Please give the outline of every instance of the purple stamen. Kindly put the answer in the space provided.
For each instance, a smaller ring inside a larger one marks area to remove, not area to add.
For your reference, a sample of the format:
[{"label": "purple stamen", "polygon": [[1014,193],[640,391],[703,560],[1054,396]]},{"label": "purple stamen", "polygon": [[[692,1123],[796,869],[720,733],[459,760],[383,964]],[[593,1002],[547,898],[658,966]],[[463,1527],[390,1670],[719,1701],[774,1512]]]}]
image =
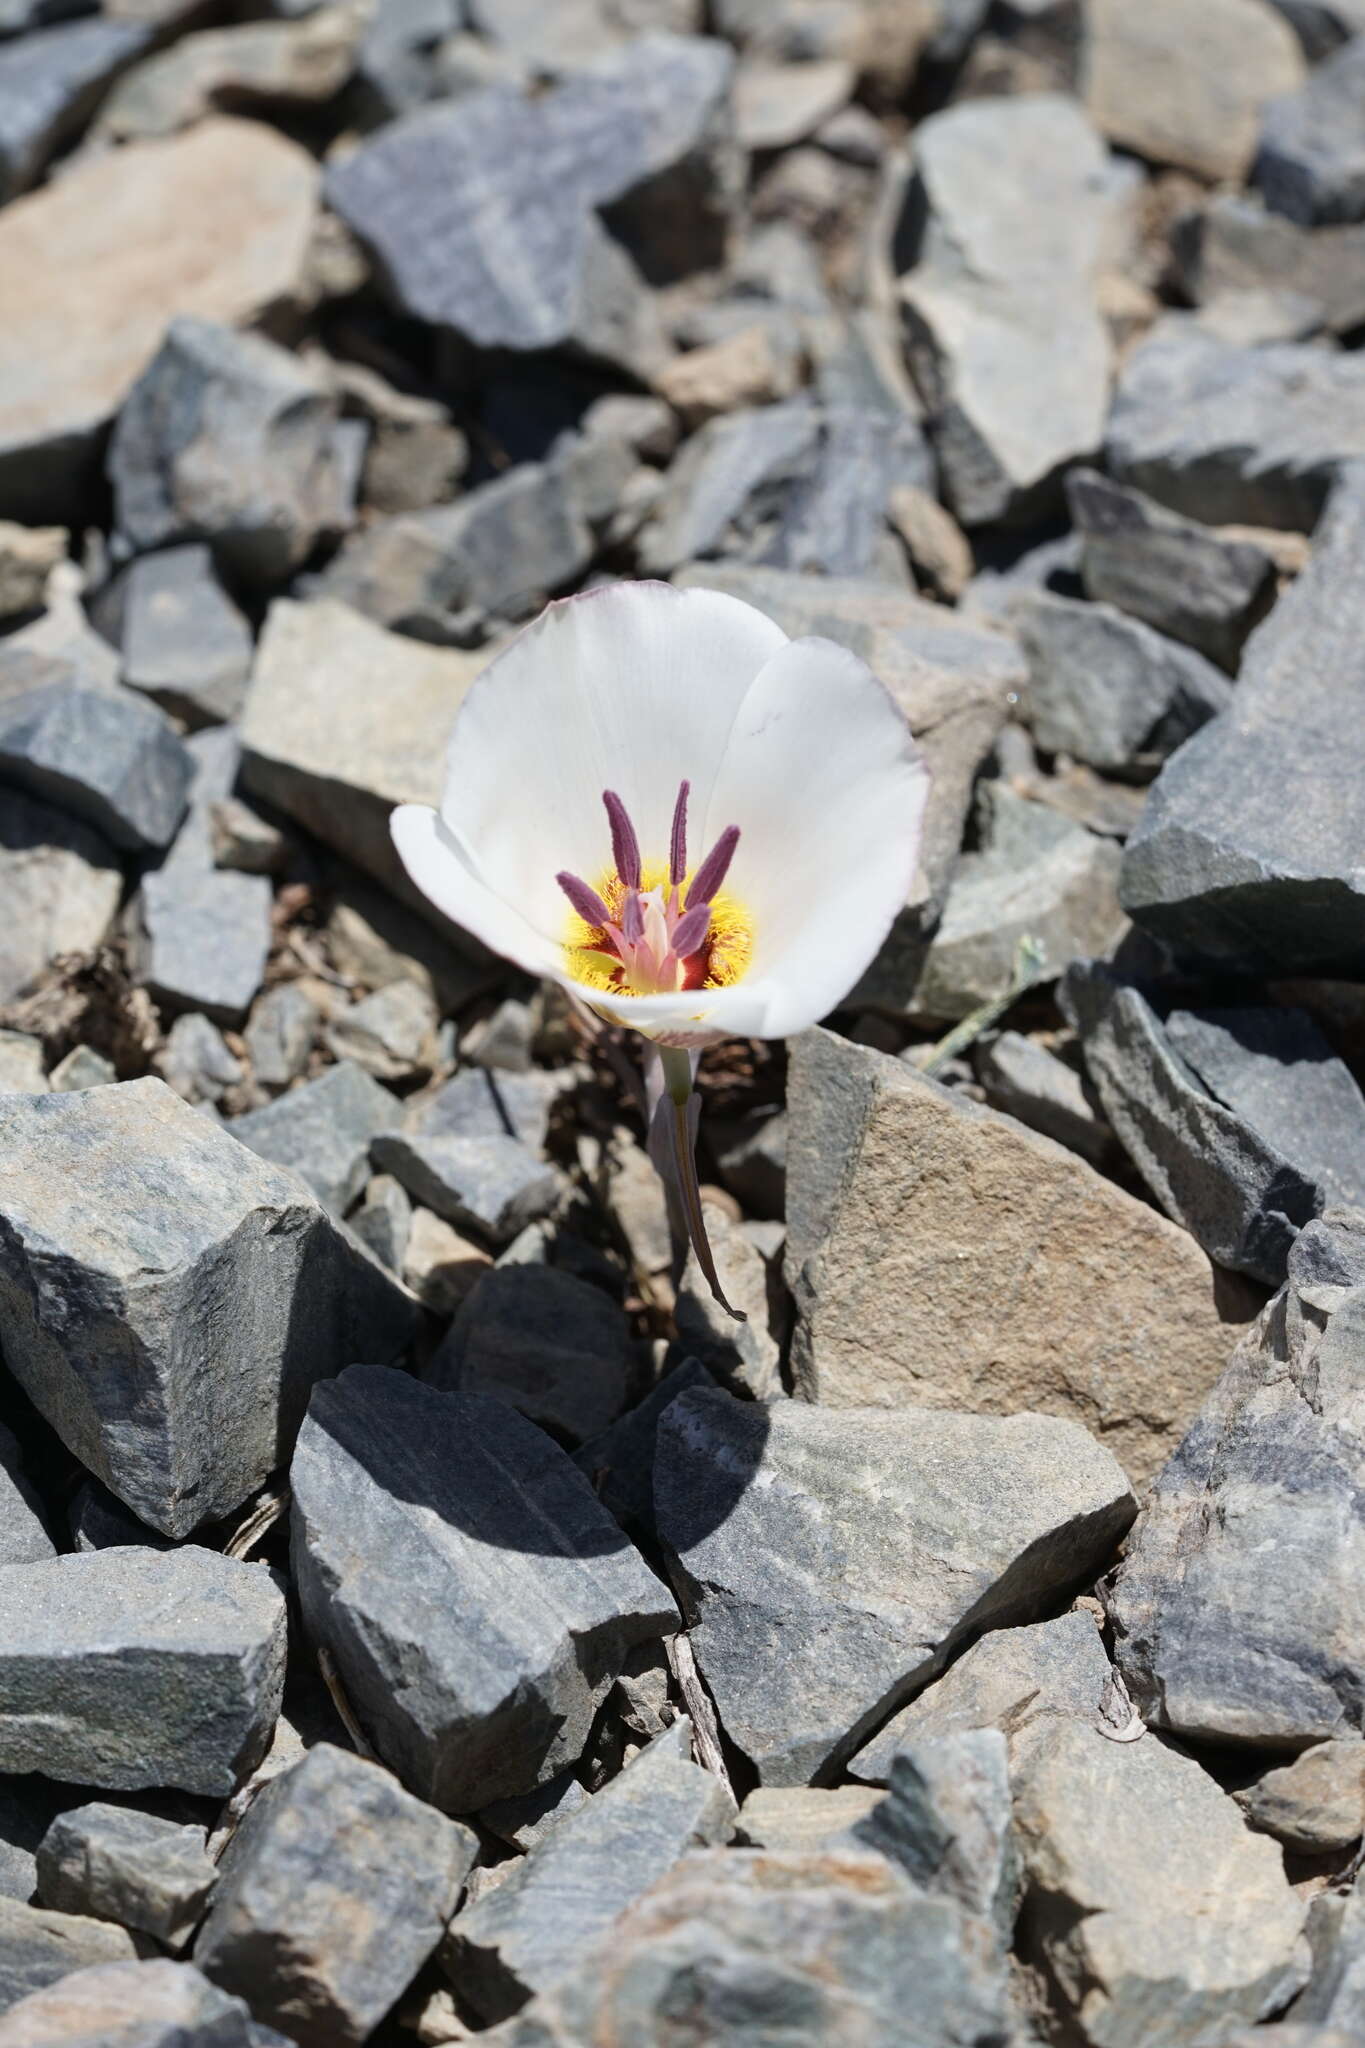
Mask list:
[{"label": "purple stamen", "polygon": [[628,889],[638,889],[641,881],[641,856],[637,836],[621,798],[614,791],[604,790],[602,799],[608,815],[611,831],[613,856],[617,874]]},{"label": "purple stamen", "polygon": [[644,911],[639,894],[632,888],[625,897],[621,919],[622,935],[628,945],[638,945],[644,937],[645,927]]},{"label": "purple stamen", "polygon": [[696,872],[686,899],[686,907],[711,902],[725,878],[740,838],[739,828],[732,825],[724,829]]},{"label": "purple stamen", "polygon": [[687,808],[690,791],[690,782],[684,779],[680,785],[672,821],[670,852],[670,882],[672,887],[677,888],[681,886],[686,870],[686,838]]},{"label": "purple stamen", "polygon": [[694,954],[704,942],[708,932],[711,916],[711,907],[709,903],[699,903],[686,910],[674,928],[671,937],[671,948],[680,961]]},{"label": "purple stamen", "polygon": [[585,882],[568,871],[561,871],[554,877],[576,913],[594,928],[610,925],[610,912],[600,896]]}]

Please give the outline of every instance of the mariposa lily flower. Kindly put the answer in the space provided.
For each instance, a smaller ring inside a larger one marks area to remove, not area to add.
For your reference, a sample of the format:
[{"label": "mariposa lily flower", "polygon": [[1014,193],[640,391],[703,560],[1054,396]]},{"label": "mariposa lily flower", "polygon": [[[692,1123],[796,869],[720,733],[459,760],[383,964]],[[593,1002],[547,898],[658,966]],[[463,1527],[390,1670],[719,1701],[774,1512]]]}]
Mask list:
[{"label": "mariposa lily flower", "polygon": [[552,604],[476,679],[454,720],[441,810],[405,804],[392,815],[393,840],[412,879],[453,921],[532,974],[554,980],[604,1022],[638,1031],[648,1042],[652,1152],[666,1172],[712,1290],[725,1307],[704,1232],[693,1155],[697,1048],[726,1036],[782,1038],[805,1029],[837,1005],[871,962],[911,888],[929,779],[901,714],[867,665],[824,638],[791,639],[753,606],[715,592],[647,582],[612,584]]}]

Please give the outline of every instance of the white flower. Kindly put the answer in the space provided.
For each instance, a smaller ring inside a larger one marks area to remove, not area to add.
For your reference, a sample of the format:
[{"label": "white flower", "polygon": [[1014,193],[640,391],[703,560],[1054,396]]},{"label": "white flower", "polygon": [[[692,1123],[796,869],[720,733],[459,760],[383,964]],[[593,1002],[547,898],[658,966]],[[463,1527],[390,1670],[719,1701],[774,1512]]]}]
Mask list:
[{"label": "white flower", "polygon": [[393,813],[393,838],[412,880],[453,920],[533,975],[555,979],[604,1017],[669,1046],[695,1046],[723,1036],[781,1037],[801,1031],[839,1004],[873,958],[911,887],[929,778],[900,713],[872,672],[853,654],[822,638],[791,640],[766,616],[737,599],[705,590],[641,583],[611,585],[552,604],[477,679],[455,717],[441,812],[409,804]]}]

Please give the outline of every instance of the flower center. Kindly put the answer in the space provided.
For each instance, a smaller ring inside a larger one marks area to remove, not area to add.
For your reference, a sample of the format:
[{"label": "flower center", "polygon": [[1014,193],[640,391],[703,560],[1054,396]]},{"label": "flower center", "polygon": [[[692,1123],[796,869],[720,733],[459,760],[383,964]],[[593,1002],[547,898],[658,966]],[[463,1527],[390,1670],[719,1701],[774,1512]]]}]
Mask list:
[{"label": "flower center", "polygon": [[611,828],[613,864],[600,875],[595,886],[564,870],[555,877],[573,909],[565,941],[566,965],[574,980],[621,995],[645,995],[724,986],[740,980],[749,963],[753,942],[753,920],[744,905],[721,890],[739,839],[738,827],[728,826],[693,873],[687,867],[686,818],[690,784],[683,780],[675,806],[668,862],[643,863],[636,834],[621,799],[611,790],[602,794]]}]

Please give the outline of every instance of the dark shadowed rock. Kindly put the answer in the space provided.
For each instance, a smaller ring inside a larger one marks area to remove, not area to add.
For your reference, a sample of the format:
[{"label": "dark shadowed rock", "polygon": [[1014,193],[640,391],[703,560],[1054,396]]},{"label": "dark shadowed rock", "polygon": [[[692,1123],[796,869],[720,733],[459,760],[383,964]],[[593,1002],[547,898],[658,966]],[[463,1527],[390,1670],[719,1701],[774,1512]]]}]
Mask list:
[{"label": "dark shadowed rock", "polygon": [[215,1984],[250,1999],[253,2011],[306,2048],[359,2048],[434,1950],[478,1850],[474,1834],[403,1790],[385,1769],[327,1743],[321,1743],[261,1792],[228,1848],[207,1918],[195,1944],[195,1963]]},{"label": "dark shadowed rock", "polygon": [[653,1478],[659,1421],[670,1404],[691,1387],[714,1385],[712,1375],[699,1360],[688,1358],[673,1368],[646,1397],[599,1436],[589,1441],[576,1453],[575,1460],[606,1507],[622,1522],[652,1535],[654,1528]]},{"label": "dark shadowed rock", "polygon": [[[878,1721],[932,1678],[963,1639],[994,1621],[1023,1618],[1104,1562],[1132,1515],[1132,1497],[1117,1463],[1076,1425],[1045,1416],[979,1417],[925,1410],[821,1410],[796,1401],[761,1407],[713,1389],[684,1393],[660,1419],[655,1469],[656,1520],[661,1540],[676,1566],[698,1661],[731,1739],[753,1760],[765,1784],[827,1782]],[[717,1518],[718,1495],[739,1471],[750,1480],[725,1519]]]},{"label": "dark shadowed rock", "polygon": [[1196,304],[1217,307],[1268,292],[1288,292],[1314,310],[1316,319],[1331,333],[1348,333],[1365,322],[1365,223],[1306,229],[1280,214],[1270,212],[1248,195],[1222,193],[1212,196],[1203,210],[1180,217],[1172,229],[1172,257],[1185,291]]},{"label": "dark shadowed rock", "polygon": [[622,1308],[598,1287],[549,1266],[527,1265],[486,1272],[467,1297],[426,1375],[442,1391],[482,1394],[505,1403],[572,1445],[607,1429],[624,1405],[633,1363],[628,1326]]},{"label": "dark shadowed rock", "polygon": [[397,1372],[355,1366],[315,1399],[293,1463],[295,1570],[306,1626],[335,1656],[347,1693],[380,1753],[420,1795],[446,1810],[468,1811],[551,1779],[582,1754],[597,1709],[632,1644],[659,1636],[677,1624],[673,1604],[560,1448],[533,1425],[486,1397],[440,1394]]},{"label": "dark shadowed rock", "polygon": [[19,1443],[10,1431],[0,1423],[0,1565],[31,1562],[55,1555],[56,1547],[47,1532],[41,1500],[25,1474]]},{"label": "dark shadowed rock", "polygon": [[189,1545],[171,1550],[112,1548],[6,1569],[0,1584],[0,1769],[21,1772],[37,1769],[70,1782],[127,1790],[162,1786],[226,1799],[266,1752],[279,1709],[284,1677],[286,1603],[268,1570]]},{"label": "dark shadowed rock", "polygon": [[343,1238],[300,1182],[253,1156],[158,1080],[146,1079],[82,1092],[0,1097],[0,1128],[7,1168],[0,1208],[0,1293],[9,1369],[73,1452],[144,1520],[176,1537],[236,1507],[286,1455],[313,1381],[358,1356],[393,1356],[407,1339],[413,1312],[409,1298]]},{"label": "dark shadowed rock", "polygon": [[1316,67],[1299,89],[1272,100],[1265,110],[1254,177],[1272,210],[1300,223],[1357,222],[1365,218],[1365,26],[1363,30]]},{"label": "dark shadowed rock", "polygon": [[79,128],[111,79],[137,56],[149,40],[147,28],[132,21],[93,20],[59,25],[0,45],[0,202],[9,200],[36,180],[49,157],[66,137]]}]

